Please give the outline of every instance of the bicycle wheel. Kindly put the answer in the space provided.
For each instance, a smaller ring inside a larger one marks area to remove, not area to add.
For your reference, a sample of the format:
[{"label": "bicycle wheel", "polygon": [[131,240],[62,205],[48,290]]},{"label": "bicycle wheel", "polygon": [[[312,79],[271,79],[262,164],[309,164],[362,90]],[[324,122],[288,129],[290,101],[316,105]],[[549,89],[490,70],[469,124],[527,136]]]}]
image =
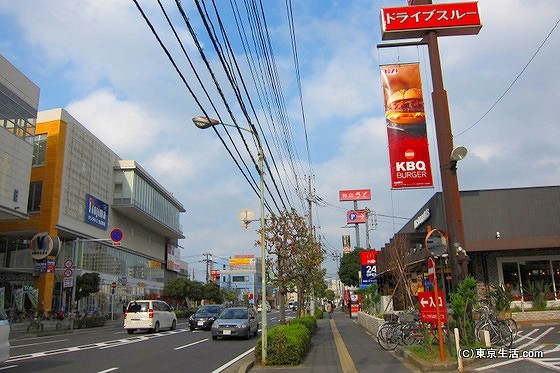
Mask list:
[{"label": "bicycle wheel", "polygon": [[399,343],[401,332],[400,328],[397,323],[392,323],[390,324],[385,324],[380,327],[377,333],[377,340],[379,344],[383,349],[388,350],[394,350]]},{"label": "bicycle wheel", "polygon": [[497,322],[497,330],[499,335],[499,339],[501,343],[501,346],[508,348],[512,347],[513,339],[513,333],[507,322],[503,320],[501,320]]},{"label": "bicycle wheel", "polygon": [[421,328],[423,327],[416,322],[413,322],[404,324],[401,328],[401,341],[403,345],[409,346],[415,344],[422,344],[424,341],[424,337]]},{"label": "bicycle wheel", "polygon": [[504,320],[508,325],[512,332],[513,339],[514,341],[517,336],[518,332],[518,328],[517,324],[514,319],[510,318]]}]

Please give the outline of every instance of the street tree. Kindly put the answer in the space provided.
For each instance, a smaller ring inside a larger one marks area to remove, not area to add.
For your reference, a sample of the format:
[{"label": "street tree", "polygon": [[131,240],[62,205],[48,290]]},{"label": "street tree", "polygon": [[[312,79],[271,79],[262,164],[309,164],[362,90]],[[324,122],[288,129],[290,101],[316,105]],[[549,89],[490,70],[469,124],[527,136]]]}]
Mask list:
[{"label": "street tree", "polygon": [[[303,295],[306,291],[311,292],[315,284],[323,279],[325,272],[321,267],[324,257],[324,253],[320,245],[314,239],[309,230],[305,220],[295,209],[281,211],[280,215],[272,214],[267,220],[265,234],[266,249],[268,254],[266,264],[270,280],[278,287],[280,302],[280,322],[285,324],[285,299],[287,292],[297,291],[299,304],[303,306]],[[299,310],[303,310],[300,305]]]},{"label": "street tree", "polygon": [[360,263],[360,252],[364,250],[361,248],[357,248],[352,251],[348,253],[343,254],[342,259],[341,257],[338,273],[341,282],[345,285],[351,287],[359,287],[359,278],[358,274],[361,270]]},{"label": "street tree", "polygon": [[88,272],[81,275],[77,276],[76,281],[76,301],[86,298],[90,295],[99,292],[100,288],[100,278],[99,273],[93,272]]}]

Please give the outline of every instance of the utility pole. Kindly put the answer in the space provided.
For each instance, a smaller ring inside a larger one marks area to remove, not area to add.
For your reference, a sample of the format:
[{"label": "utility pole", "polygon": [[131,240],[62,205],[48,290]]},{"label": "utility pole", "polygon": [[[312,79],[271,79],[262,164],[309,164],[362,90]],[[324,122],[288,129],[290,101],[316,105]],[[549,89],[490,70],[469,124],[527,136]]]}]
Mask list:
[{"label": "utility pole", "polygon": [[[311,176],[308,176],[308,193],[307,197],[309,214],[308,215],[308,223],[310,234],[313,238],[314,241],[314,232],[312,222],[312,203],[314,200],[314,194],[312,193]],[[311,315],[315,315],[315,297],[314,290],[312,287],[311,300]]]},{"label": "utility pole", "polygon": [[209,283],[209,278],[210,270],[209,272],[210,262],[213,259],[210,259],[210,258],[212,254],[208,253],[204,253],[203,255],[207,258],[203,260],[206,262],[206,283]]}]

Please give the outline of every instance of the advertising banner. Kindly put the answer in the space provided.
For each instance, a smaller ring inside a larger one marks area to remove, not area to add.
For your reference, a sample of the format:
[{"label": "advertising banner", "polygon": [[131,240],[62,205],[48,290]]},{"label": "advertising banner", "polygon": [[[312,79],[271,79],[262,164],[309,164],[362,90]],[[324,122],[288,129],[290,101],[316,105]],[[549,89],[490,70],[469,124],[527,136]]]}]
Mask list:
[{"label": "advertising banner", "polygon": [[377,263],[376,258],[379,251],[361,251],[360,255],[361,273],[360,288],[365,288],[372,284],[377,283]]},{"label": "advertising banner", "polygon": [[85,222],[95,226],[102,229],[107,230],[108,223],[109,209],[109,205],[106,203],[89,194],[86,194],[85,217]]},{"label": "advertising banner", "polygon": [[420,70],[418,62],[409,64],[389,65],[381,65],[382,84],[384,93],[387,132],[388,136],[389,154],[392,189],[433,187],[433,184],[427,136],[424,103],[421,85]]},{"label": "advertising banner", "polygon": [[345,190],[339,191],[339,201],[348,201],[367,200],[371,200],[371,190],[369,189],[359,189],[357,190]]}]

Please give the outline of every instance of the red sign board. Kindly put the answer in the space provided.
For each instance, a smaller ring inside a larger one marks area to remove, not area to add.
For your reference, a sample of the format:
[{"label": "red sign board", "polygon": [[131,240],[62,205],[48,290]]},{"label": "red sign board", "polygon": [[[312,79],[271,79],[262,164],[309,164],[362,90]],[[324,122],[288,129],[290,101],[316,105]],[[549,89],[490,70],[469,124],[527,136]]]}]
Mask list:
[{"label": "red sign board", "polygon": [[347,211],[347,224],[349,224],[366,223],[367,219],[367,214],[366,210],[350,210],[352,211]]},{"label": "red sign board", "polygon": [[378,253],[378,251],[372,250],[370,251],[361,251],[360,254],[360,265],[375,265],[376,263],[376,257]]},{"label": "red sign board", "polygon": [[369,189],[360,189],[358,190],[347,190],[339,191],[339,201],[345,201],[366,200],[371,200],[371,190]]},{"label": "red sign board", "polygon": [[440,322],[447,322],[447,315],[444,297],[443,298],[443,294],[440,290],[438,293],[438,304],[436,307],[435,297],[434,292],[418,292],[418,298],[420,309],[420,314],[422,322],[437,322],[437,307],[439,307],[440,318],[439,319]]},{"label": "red sign board", "polygon": [[427,32],[436,31],[438,36],[462,35],[473,35],[478,33],[482,26],[477,2],[466,2],[462,3],[447,3],[385,8],[381,8],[382,40],[392,40],[406,38],[412,38],[423,37]]}]

